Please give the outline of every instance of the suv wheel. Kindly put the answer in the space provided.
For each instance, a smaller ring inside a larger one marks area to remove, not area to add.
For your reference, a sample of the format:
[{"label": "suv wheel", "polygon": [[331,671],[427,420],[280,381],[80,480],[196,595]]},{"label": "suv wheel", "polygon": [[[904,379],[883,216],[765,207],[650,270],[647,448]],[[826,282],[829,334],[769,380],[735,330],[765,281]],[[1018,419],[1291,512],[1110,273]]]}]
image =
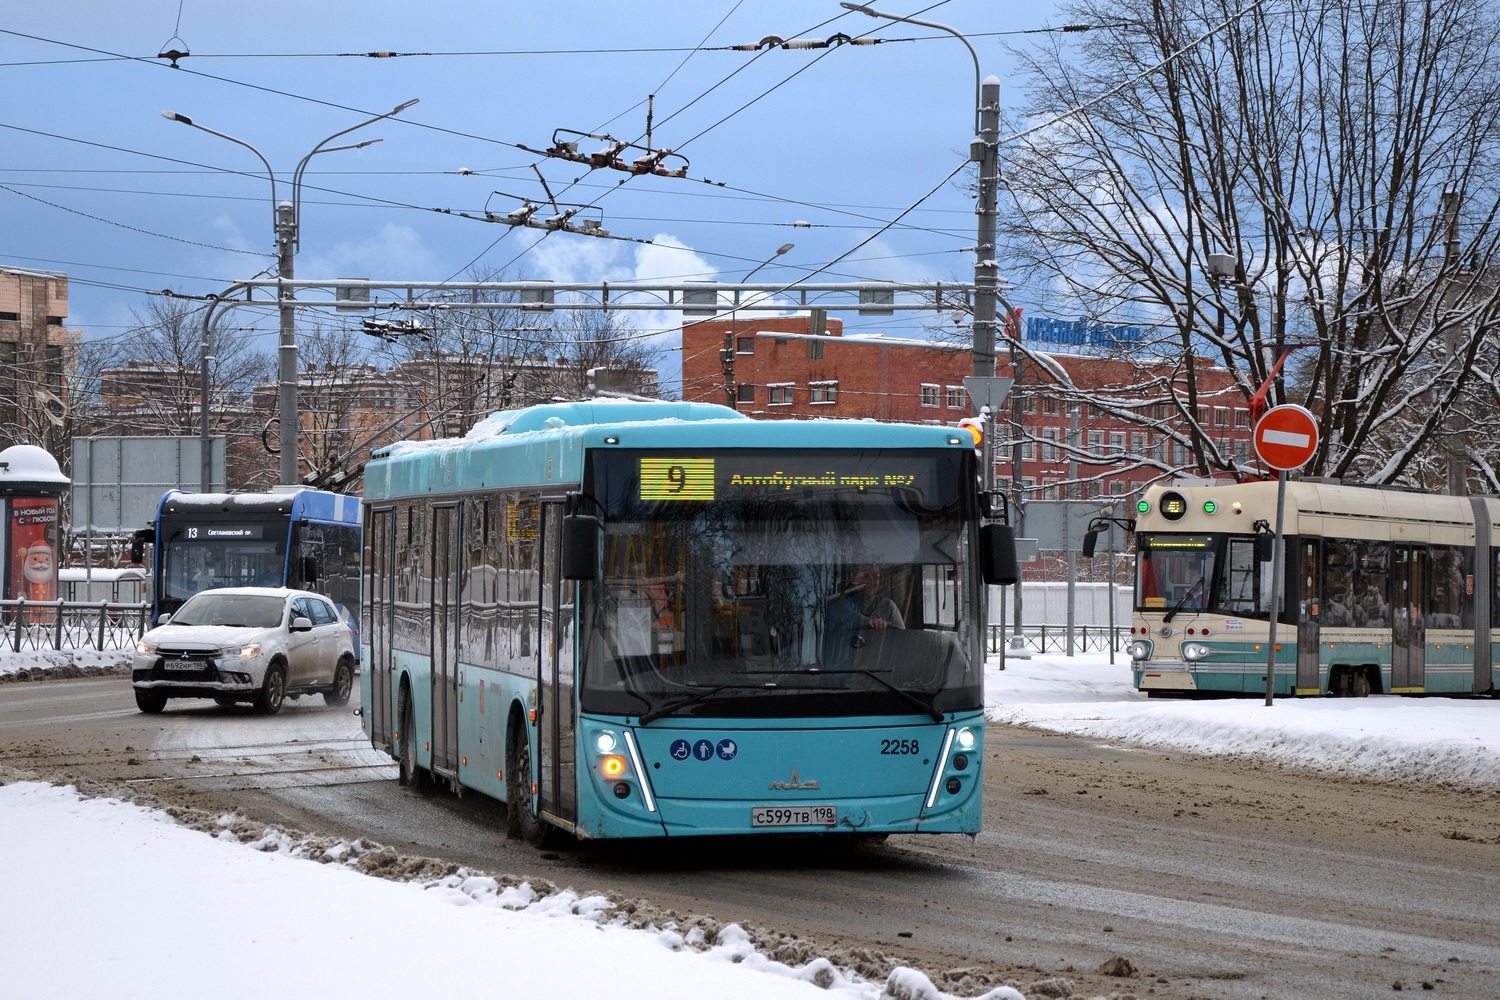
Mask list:
[{"label": "suv wheel", "polygon": [[329,706],[343,706],[348,704],[351,696],[353,681],[353,662],[351,658],[343,655],[338,662],[331,687],[323,693],[325,704]]},{"label": "suv wheel", "polygon": [[279,661],[272,663],[267,669],[261,689],[257,694],[255,701],[255,708],[265,715],[276,715],[280,710],[286,697],[286,669],[284,664]]},{"label": "suv wheel", "polygon": [[152,714],[156,714],[163,711],[167,701],[167,696],[151,690],[136,689],[134,693],[137,706],[141,712]]}]

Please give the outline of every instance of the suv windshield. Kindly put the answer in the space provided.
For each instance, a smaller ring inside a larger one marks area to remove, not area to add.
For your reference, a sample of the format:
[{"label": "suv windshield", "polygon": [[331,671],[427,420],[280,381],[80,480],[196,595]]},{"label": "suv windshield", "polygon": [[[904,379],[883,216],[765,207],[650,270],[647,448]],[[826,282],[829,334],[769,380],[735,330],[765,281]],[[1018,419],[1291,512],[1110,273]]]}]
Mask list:
[{"label": "suv windshield", "polygon": [[885,714],[961,710],[982,704],[981,657],[976,626],[968,614],[979,588],[970,561],[972,502],[959,485],[974,478],[961,452],[723,452],[673,456],[619,450],[597,457],[587,490],[603,507],[604,555],[600,579],[585,610],[583,709],[652,719],[672,715],[752,716]]},{"label": "suv windshield", "polygon": [[261,595],[203,593],[190,598],[172,617],[170,624],[196,626],[233,626],[271,628],[281,624],[284,601],[281,597]]}]

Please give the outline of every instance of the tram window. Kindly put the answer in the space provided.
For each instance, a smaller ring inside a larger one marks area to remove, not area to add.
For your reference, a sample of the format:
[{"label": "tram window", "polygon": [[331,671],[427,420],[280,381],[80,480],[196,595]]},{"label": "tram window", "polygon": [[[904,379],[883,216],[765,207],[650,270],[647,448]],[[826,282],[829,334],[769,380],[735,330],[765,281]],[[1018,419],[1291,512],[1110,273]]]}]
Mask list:
[{"label": "tram window", "polygon": [[1350,627],[1356,625],[1355,614],[1356,601],[1359,594],[1357,585],[1358,543],[1350,540],[1329,538],[1324,541],[1324,572],[1322,585],[1323,605],[1320,624],[1332,627]]},{"label": "tram window", "polygon": [[1229,537],[1227,543],[1220,607],[1224,614],[1243,617],[1267,617],[1266,609],[1269,603],[1269,587],[1270,575],[1267,567],[1256,558],[1254,539],[1249,537]]},{"label": "tram window", "polygon": [[1350,550],[1355,559],[1354,585],[1352,591],[1355,626],[1371,628],[1387,628],[1391,626],[1390,591],[1391,546],[1387,541],[1365,540],[1349,540]]},{"label": "tram window", "polygon": [[1472,627],[1473,609],[1471,550],[1445,546],[1433,546],[1432,551],[1431,595],[1427,623],[1430,627],[1443,628]]}]

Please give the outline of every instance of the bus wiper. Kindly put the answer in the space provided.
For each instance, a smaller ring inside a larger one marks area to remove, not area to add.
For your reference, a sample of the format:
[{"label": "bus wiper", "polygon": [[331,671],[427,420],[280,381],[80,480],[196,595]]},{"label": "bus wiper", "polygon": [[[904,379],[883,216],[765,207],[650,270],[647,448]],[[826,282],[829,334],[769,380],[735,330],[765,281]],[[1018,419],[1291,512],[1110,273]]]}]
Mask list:
[{"label": "bus wiper", "polygon": [[1163,623],[1169,623],[1172,619],[1184,606],[1187,602],[1198,590],[1206,581],[1206,573],[1193,585],[1163,618]]},{"label": "bus wiper", "polygon": [[878,675],[867,670],[839,670],[834,673],[857,673],[865,678],[869,678],[891,693],[901,697],[909,705],[915,706],[917,712],[926,712],[933,717],[934,723],[942,723],[942,713],[917,697],[909,691],[905,691]]},{"label": "bus wiper", "polygon": [[660,718],[677,713],[680,710],[705,700],[724,691],[733,689],[750,690],[759,690],[765,688],[775,688],[777,684],[768,682],[763,684],[727,684],[711,687],[692,696],[662,706],[639,716],[638,721],[640,725],[647,725]]}]

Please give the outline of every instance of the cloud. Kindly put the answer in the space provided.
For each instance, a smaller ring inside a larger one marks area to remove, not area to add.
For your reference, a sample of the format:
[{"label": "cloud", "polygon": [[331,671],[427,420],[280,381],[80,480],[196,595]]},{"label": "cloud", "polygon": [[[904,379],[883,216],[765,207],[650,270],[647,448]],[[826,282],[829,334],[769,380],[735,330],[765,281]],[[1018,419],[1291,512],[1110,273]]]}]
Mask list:
[{"label": "cloud", "polygon": [[298,277],[317,278],[356,278],[387,279],[391,277],[431,273],[438,265],[432,253],[426,249],[418,232],[409,226],[387,224],[363,240],[335,244],[330,247],[310,247],[307,235],[303,236],[304,252],[297,256],[296,273]]}]

